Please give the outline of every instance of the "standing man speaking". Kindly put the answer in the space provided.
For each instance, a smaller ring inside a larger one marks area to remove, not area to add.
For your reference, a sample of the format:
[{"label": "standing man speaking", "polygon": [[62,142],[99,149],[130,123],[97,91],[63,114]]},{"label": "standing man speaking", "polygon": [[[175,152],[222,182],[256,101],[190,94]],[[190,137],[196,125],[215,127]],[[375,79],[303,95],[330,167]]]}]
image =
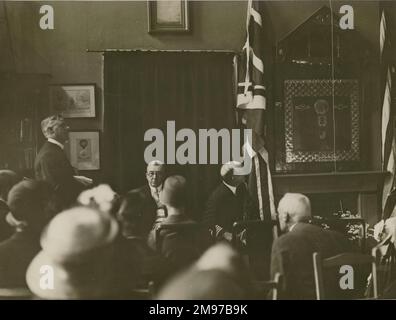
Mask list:
[{"label": "standing man speaking", "polygon": [[64,151],[64,145],[68,138],[69,128],[65,122],[63,117],[59,115],[54,115],[42,120],[41,125],[42,132],[47,140],[40,150],[35,160],[35,178],[38,180],[48,182],[53,188],[61,210],[72,205],[81,191],[90,184],[93,183],[91,179],[79,176],[75,176],[75,170],[71,165]]}]

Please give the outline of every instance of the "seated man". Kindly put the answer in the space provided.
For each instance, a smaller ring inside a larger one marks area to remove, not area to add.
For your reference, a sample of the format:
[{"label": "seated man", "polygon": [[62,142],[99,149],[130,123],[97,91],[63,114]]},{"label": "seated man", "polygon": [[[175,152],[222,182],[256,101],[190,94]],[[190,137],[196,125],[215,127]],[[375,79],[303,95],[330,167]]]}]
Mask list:
[{"label": "seated man", "polygon": [[[318,226],[312,225],[307,222],[311,219],[311,208],[310,201],[305,195],[293,193],[287,193],[280,201],[278,206],[279,220],[281,231],[286,233],[275,240],[273,244],[271,258],[271,277],[273,278],[276,272],[283,273],[286,285],[285,299],[316,299],[315,290],[313,268],[313,252],[319,252],[325,258],[336,255],[341,253],[354,251],[351,244],[346,237],[337,232],[329,230],[325,230]],[[338,286],[338,280],[333,284]]]},{"label": "seated man", "polygon": [[[133,226],[139,225],[140,230],[134,230],[133,236],[138,236],[146,238],[155,223],[162,221],[165,217],[165,211],[164,206],[159,199],[159,194],[162,189],[166,174],[165,169],[165,165],[159,161],[151,161],[147,167],[146,178],[148,183],[141,187],[128,192],[122,202],[118,214],[119,218],[124,222],[124,226],[130,224],[135,225]],[[136,211],[136,194],[138,194],[141,199],[139,202],[139,209]],[[124,236],[129,237],[128,228],[124,228]]]},{"label": "seated man", "polygon": [[0,241],[4,240],[10,237],[13,233],[13,229],[6,221],[6,216],[10,210],[7,204],[8,193],[13,186],[20,180],[17,174],[10,170],[0,170]]},{"label": "seated man", "polygon": [[242,164],[233,160],[223,165],[220,172],[222,180],[222,183],[216,188],[208,199],[203,219],[206,224],[212,229],[216,238],[231,241],[233,223],[240,220],[249,219],[246,205],[248,201],[245,180],[246,176],[241,173]]}]

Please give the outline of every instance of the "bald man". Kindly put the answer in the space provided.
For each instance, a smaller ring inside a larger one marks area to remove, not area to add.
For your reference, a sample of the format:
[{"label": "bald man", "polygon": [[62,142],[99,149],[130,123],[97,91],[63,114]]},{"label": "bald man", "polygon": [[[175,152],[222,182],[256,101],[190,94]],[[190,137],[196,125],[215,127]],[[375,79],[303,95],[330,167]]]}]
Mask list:
[{"label": "bald man", "polygon": [[248,218],[247,206],[246,204],[248,199],[245,180],[247,179],[242,169],[244,165],[235,161],[224,164],[221,168],[220,173],[222,181],[220,185],[213,191],[207,202],[203,220],[212,230],[215,234],[216,239],[220,240],[224,239],[231,242],[232,232],[232,227],[234,222],[243,220]]},{"label": "bald man", "polygon": [[[136,189],[130,190],[125,196],[120,207],[118,214],[125,221],[139,221],[139,225],[141,228],[138,234],[124,235],[127,237],[139,237],[146,238],[155,223],[161,222],[162,220],[166,218],[166,210],[165,205],[161,203],[159,196],[162,190],[164,181],[166,177],[166,171],[165,164],[159,161],[155,160],[147,164],[146,175],[147,184]],[[139,210],[136,210],[133,200],[137,192],[142,200]]]},{"label": "bald man", "polygon": [[[310,200],[305,195],[294,193],[287,193],[280,201],[278,205],[279,222],[281,230],[285,234],[274,241],[271,256],[271,271],[272,279],[277,271],[285,276],[286,290],[283,299],[315,299],[315,289],[313,271],[313,252],[320,252],[324,258],[336,255],[345,252],[351,252],[356,250],[345,236],[340,233],[334,231],[321,229],[321,227],[309,224],[311,217],[311,207]],[[338,287],[334,287],[332,293],[337,292]],[[338,281],[334,281],[334,285],[338,285]]]}]

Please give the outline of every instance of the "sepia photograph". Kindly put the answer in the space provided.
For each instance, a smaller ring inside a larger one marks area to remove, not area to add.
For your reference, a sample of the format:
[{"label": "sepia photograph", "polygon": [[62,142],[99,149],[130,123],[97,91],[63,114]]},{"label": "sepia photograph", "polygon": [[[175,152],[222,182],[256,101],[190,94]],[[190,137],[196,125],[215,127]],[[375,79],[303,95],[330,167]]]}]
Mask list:
[{"label": "sepia photograph", "polygon": [[165,318],[189,319],[198,315],[250,317],[267,308],[282,308],[290,300],[354,300],[396,300],[396,1],[369,0],[248,0],[24,1],[0,0],[0,300],[128,300],[138,319]]},{"label": "sepia photograph", "polygon": [[99,131],[95,132],[69,132],[70,157],[70,161],[73,167],[79,170],[99,170],[100,166]]},{"label": "sepia photograph", "polygon": [[51,106],[53,111],[62,114],[66,118],[74,118],[95,117],[95,85],[60,85],[58,86],[54,85],[50,87],[50,96]]}]

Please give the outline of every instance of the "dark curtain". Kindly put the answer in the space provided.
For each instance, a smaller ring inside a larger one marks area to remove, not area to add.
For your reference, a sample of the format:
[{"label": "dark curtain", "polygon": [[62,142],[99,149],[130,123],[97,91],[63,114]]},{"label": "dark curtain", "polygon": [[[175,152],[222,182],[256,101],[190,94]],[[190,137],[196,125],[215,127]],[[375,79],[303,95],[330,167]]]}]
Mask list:
[{"label": "dark curtain", "polygon": [[[198,139],[198,129],[209,129],[234,128],[235,123],[232,54],[225,53],[149,52],[137,52],[135,53],[106,53],[104,60],[104,131],[105,143],[104,172],[106,179],[121,193],[146,183],[145,174],[144,150],[151,142],[144,142],[144,132],[152,127],[162,129],[166,142],[166,120],[175,121],[176,131],[185,128],[193,129]],[[219,165],[179,165],[169,166],[170,173],[178,173],[186,177],[189,183],[189,203],[196,218],[198,218],[208,195],[219,181]]]}]

